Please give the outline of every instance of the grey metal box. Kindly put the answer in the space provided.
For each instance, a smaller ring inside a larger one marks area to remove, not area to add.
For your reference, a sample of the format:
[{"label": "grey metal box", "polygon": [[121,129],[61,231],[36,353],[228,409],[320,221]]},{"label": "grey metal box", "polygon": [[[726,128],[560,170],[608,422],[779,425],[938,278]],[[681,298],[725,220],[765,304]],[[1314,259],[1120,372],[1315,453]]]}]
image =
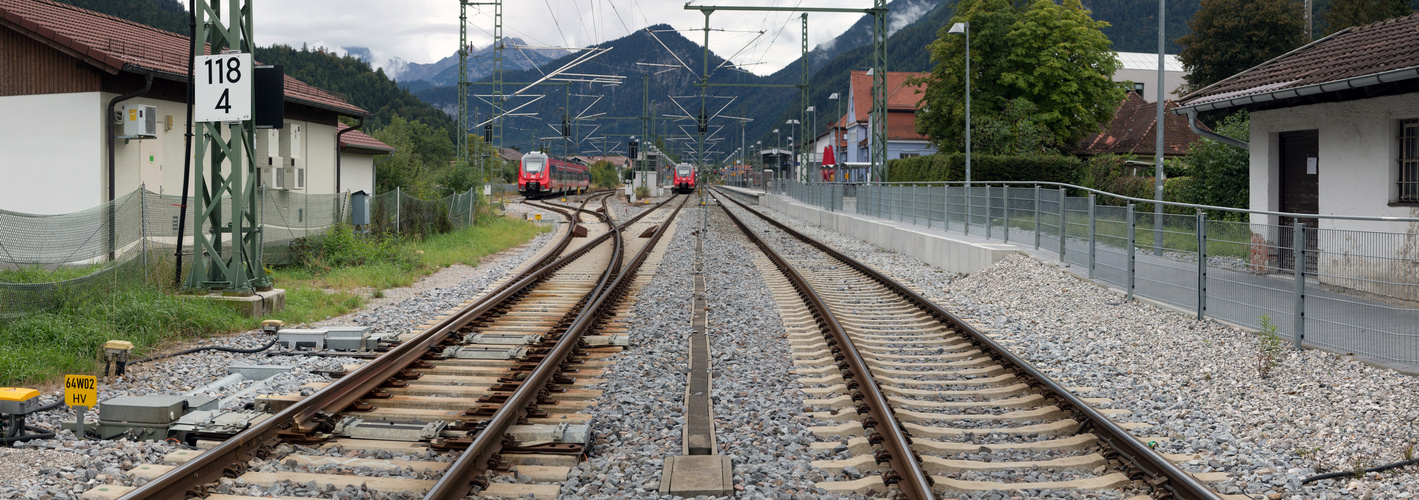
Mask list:
[{"label": "grey metal box", "polygon": [[288,349],[295,350],[318,349],[324,348],[326,338],[328,330],[323,328],[321,329],[283,329],[278,331],[278,342]]},{"label": "grey metal box", "polygon": [[[365,349],[374,349],[368,337],[373,328],[366,326],[336,326],[327,328],[326,345],[328,349],[351,351]],[[376,340],[373,344],[378,344]]]},{"label": "grey metal box", "polygon": [[205,396],[187,396],[151,395],[149,396],[122,396],[103,401],[100,405],[100,420],[108,422],[124,422],[168,425],[192,410],[205,409],[214,409],[217,403],[217,398]]}]

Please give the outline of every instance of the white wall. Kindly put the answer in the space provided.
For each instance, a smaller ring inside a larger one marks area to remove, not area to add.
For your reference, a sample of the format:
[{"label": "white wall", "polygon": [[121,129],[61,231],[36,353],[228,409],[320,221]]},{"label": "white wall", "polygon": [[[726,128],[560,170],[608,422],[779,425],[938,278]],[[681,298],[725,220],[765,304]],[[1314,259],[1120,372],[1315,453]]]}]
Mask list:
[{"label": "white wall", "polygon": [[341,152],[341,159],[341,192],[348,192],[363,191],[374,195],[374,156],[351,152]]},{"label": "white wall", "polygon": [[[1397,194],[1398,119],[1419,118],[1419,96],[1410,94],[1345,102],[1321,104],[1255,112],[1250,117],[1250,208],[1279,211],[1279,134],[1287,131],[1318,130],[1318,173],[1319,215],[1419,218],[1419,206],[1394,204]],[[1419,270],[1408,261],[1391,262],[1365,257],[1380,255],[1403,259],[1419,259],[1419,245],[1405,243],[1414,236],[1388,236],[1360,232],[1371,231],[1412,235],[1419,232],[1419,223],[1320,219],[1320,273],[1397,282],[1419,283]],[[1251,218],[1254,241],[1278,242],[1277,217],[1255,215]],[[1323,277],[1329,283],[1386,294],[1367,285]]]},{"label": "white wall", "polygon": [[[1143,83],[1145,87],[1141,96],[1148,102],[1156,102],[1157,90],[1157,70],[1150,70],[1120,69],[1113,76],[1113,81],[1118,82],[1129,81]],[[1165,99],[1176,99],[1182,95],[1178,91],[1185,83],[1185,72],[1177,71],[1164,71],[1164,87],[1166,94]]]},{"label": "white wall", "polygon": [[70,213],[94,207],[106,199],[105,171],[99,168],[104,162],[106,153],[102,145],[103,128],[100,118],[104,104],[98,92],[54,94],[0,97],[0,140],[0,209],[19,212],[42,214]]},{"label": "white wall", "polygon": [[[157,107],[157,131],[155,139],[131,140],[115,139],[115,192],[118,197],[131,192],[142,186],[152,192],[176,196],[180,195],[184,169],[186,118],[186,106],[181,103],[140,97],[119,103],[115,110],[121,110],[124,105],[151,105]],[[104,93],[99,113],[106,111],[108,101],[119,94]],[[101,160],[99,168],[106,172],[106,157]],[[120,135],[124,132],[121,125],[115,127],[116,133]],[[170,130],[166,125],[169,119],[172,123]]]}]

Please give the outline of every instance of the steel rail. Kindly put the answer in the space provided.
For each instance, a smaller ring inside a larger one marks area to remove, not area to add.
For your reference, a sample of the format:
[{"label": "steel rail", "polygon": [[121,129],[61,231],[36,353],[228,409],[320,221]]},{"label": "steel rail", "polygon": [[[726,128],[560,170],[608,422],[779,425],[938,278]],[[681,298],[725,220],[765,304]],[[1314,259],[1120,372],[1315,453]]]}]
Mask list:
[{"label": "steel rail", "polygon": [[[897,420],[891,407],[861,355],[834,314],[806,279],[785,259],[765,242],[727,208],[723,210],[741,230],[775,265],[791,281],[801,297],[813,311],[820,325],[829,335],[828,341],[839,367],[848,371],[844,376],[850,389],[855,387],[859,394],[853,394],[853,400],[862,400],[872,421],[863,421],[864,427],[873,427],[881,438],[895,477],[884,474],[882,480],[889,485],[895,483],[901,493],[912,500],[930,500],[935,498],[930,477],[922,470],[921,465],[911,447],[911,440]],[[714,191],[716,201],[721,197]]]},{"label": "steel rail", "polygon": [[[583,334],[598,321],[612,297],[617,295],[629,281],[627,277],[633,275],[665,232],[664,228],[677,215],[689,197],[685,197],[628,266],[624,273],[621,269],[623,244],[618,231],[614,240],[613,263],[596,288],[593,297],[542,361],[487,422],[464,453],[450,466],[425,496],[423,500],[461,500],[470,495],[475,485],[485,485],[484,473],[502,447],[507,428],[527,415],[529,405],[550,381],[564,360],[580,345]],[[641,213],[637,218],[653,212],[653,208]]]},{"label": "steel rail", "polygon": [[[458,313],[442,320],[415,338],[400,344],[375,360],[337,379],[329,385],[223,443],[122,496],[119,500],[157,499],[166,500],[184,500],[192,494],[200,494],[201,485],[213,482],[224,475],[234,477],[244,472],[246,461],[268,455],[270,449],[280,441],[282,432],[306,433],[327,428],[332,416],[370,394],[391,377],[419,360],[446,336],[521,292],[582,255],[617,231],[601,235],[569,254],[558,257],[570,244],[574,231],[568,230],[556,247],[515,277]],[[570,221],[575,221],[572,213],[555,209]],[[622,225],[627,226],[650,212],[646,211]],[[582,207],[592,199],[582,201]]]},{"label": "steel rail", "polygon": [[744,205],[736,200],[726,198],[775,227],[867,276],[937,318],[968,334],[970,341],[980,347],[982,351],[1021,375],[1028,383],[1044,390],[1059,401],[1059,405],[1076,413],[1084,429],[1093,433],[1128,463],[1141,472],[1154,487],[1161,488],[1183,500],[1222,500],[1221,496],[1134,437],[1124,429],[1029,363],[958,317],[896,281],[830,247]]}]

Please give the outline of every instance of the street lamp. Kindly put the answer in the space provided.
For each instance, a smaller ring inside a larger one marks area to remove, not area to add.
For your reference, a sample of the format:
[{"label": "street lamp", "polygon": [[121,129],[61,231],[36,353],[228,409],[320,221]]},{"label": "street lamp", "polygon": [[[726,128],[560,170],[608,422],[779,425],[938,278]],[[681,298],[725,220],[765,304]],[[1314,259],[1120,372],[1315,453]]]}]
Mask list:
[{"label": "street lamp", "polygon": [[966,213],[965,232],[969,235],[970,213],[971,168],[971,125],[970,106],[971,102],[970,81],[970,49],[969,22],[961,22],[954,24],[948,32],[950,34],[964,34],[966,43],[966,49],[965,62],[966,66],[965,75],[965,101],[966,105],[965,152]]},{"label": "street lamp", "polygon": [[780,133],[780,129],[773,129],[773,131],[776,135],[776,143],[775,148],[781,148],[782,144],[782,138]]},{"label": "street lamp", "polygon": [[843,119],[841,111],[841,100],[839,94],[835,92],[829,95],[829,100],[837,101],[837,111],[834,116],[833,126],[832,143],[835,153],[837,149],[837,133]]},{"label": "street lamp", "polygon": [[[797,145],[794,141],[793,136],[790,136],[788,143],[790,150],[790,169],[793,169],[794,173],[798,173],[797,168]],[[801,121],[794,119],[790,119],[785,122],[786,125],[793,126],[801,125]],[[796,130],[797,126],[793,129]]]},{"label": "street lamp", "polygon": [[810,139],[814,141],[806,152],[805,157],[809,160],[808,162],[810,163],[817,145],[816,142],[817,133],[816,124],[816,106],[808,106],[805,111],[812,114],[811,124],[810,128],[812,136],[811,138],[805,136],[805,144],[807,144]]}]

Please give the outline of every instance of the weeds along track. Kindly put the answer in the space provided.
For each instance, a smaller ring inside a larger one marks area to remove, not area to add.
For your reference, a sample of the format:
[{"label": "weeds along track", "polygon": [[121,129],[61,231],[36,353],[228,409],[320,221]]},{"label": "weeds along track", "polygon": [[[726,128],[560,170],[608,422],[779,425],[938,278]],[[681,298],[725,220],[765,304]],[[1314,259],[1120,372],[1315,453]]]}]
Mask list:
[{"label": "weeds along track", "polygon": [[166,457],[170,465],[147,465],[131,472],[153,479],[131,490],[109,486],[105,498],[180,500],[196,496],[227,500],[243,496],[366,497],[461,499],[471,495],[554,498],[569,472],[587,451],[589,414],[580,413],[601,391],[589,390],[609,358],[626,346],[623,322],[644,282],[637,273],[688,197],[674,197],[621,223],[614,220],[607,193],[588,196],[576,208],[540,203],[538,207],[562,215],[561,235],[546,253],[475,301],[471,300],[402,338],[396,346],[367,364],[350,366],[332,383],[307,386],[314,393],[263,397],[258,402],[274,415],[204,452],[183,450]]},{"label": "weeds along track", "polygon": [[834,492],[881,493],[891,489],[913,500],[1000,490],[1031,498],[1052,497],[1068,498],[1082,490],[1110,490],[1129,498],[1221,499],[1203,483],[1220,477],[1195,477],[1173,465],[1196,457],[1157,454],[1142,441],[1126,431],[1144,424],[1117,423],[1109,419],[1127,412],[1095,408],[1109,405],[1110,400],[1080,397],[974,327],[888,277],[725,196],[716,195],[729,217],[768,257],[760,265],[784,319],[800,379],[811,397],[803,402],[817,424],[818,449],[834,452],[833,459],[814,462],[816,467],[858,479],[817,484]]}]

